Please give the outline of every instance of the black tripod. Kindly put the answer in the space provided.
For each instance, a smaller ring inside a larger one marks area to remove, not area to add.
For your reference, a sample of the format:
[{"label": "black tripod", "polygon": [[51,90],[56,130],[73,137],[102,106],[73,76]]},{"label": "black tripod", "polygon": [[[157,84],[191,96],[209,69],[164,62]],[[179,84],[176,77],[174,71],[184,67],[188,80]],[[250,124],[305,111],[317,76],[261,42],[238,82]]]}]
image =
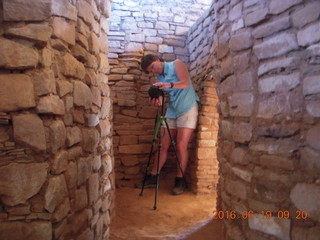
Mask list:
[{"label": "black tripod", "polygon": [[156,120],[153,139],[146,169],[142,187],[141,189],[140,196],[143,196],[143,194],[145,183],[149,169],[151,159],[154,146],[155,146],[157,138],[159,138],[158,147],[158,151],[157,172],[157,176],[156,174],[157,179],[156,183],[155,200],[153,209],[156,210],[157,206],[157,202],[159,185],[159,181],[160,173],[159,169],[160,161],[160,153],[162,145],[161,143],[162,139],[162,134],[160,133],[159,135],[159,130],[163,124],[163,122],[168,130],[168,131],[171,143],[173,147],[175,154],[177,163],[182,174],[184,182],[185,182],[185,186],[187,189],[187,184],[182,168],[182,166],[179,160],[176,147],[175,141],[174,141],[170,132],[168,124],[166,118],[163,114],[164,114],[164,93],[165,92],[161,91],[162,103],[161,112],[160,116],[156,115]]}]

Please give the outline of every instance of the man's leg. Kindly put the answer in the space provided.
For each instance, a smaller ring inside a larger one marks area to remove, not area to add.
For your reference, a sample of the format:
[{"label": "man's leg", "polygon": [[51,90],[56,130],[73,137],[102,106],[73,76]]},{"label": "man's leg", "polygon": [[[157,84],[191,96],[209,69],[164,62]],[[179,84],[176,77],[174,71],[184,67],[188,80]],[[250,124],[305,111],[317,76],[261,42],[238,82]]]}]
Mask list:
[{"label": "man's leg", "polygon": [[[162,147],[161,145],[160,153],[159,172],[161,170],[167,159],[168,151],[171,141],[167,128],[162,127],[161,132],[162,136],[161,141]],[[153,167],[151,173],[152,175],[156,175],[157,173],[158,154],[159,153],[156,153],[155,162],[154,160]],[[177,130],[175,129],[170,129],[170,132],[173,139],[175,139],[177,132]]]},{"label": "man's leg", "polygon": [[[194,130],[195,129],[189,128],[184,128],[182,127],[177,129],[177,146],[178,156],[180,163],[181,164],[183,173],[185,173],[188,161],[188,144]],[[177,177],[181,177],[183,176],[181,171],[179,167],[177,170]]]},{"label": "man's leg", "polygon": [[185,173],[188,161],[188,148],[187,150],[189,140],[190,140],[192,133],[194,129],[190,128],[178,128],[177,131],[177,148],[179,161],[181,165],[181,169],[179,165],[177,168],[177,175],[176,175],[174,187],[172,191],[173,194],[176,195],[182,194],[185,190],[186,189],[185,180],[183,177]]}]

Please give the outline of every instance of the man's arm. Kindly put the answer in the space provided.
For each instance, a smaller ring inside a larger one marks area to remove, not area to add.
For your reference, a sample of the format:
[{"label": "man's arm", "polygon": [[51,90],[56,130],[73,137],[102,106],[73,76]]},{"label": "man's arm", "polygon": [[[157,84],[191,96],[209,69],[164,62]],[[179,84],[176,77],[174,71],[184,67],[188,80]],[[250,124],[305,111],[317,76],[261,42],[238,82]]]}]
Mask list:
[{"label": "man's arm", "polygon": [[[173,88],[179,89],[188,88],[189,86],[189,77],[187,68],[185,64],[180,60],[178,59],[174,61],[174,68],[177,76],[179,80],[178,82],[174,82]],[[157,86],[159,86],[160,89],[167,88],[171,88],[171,83],[157,82],[152,85]]]}]

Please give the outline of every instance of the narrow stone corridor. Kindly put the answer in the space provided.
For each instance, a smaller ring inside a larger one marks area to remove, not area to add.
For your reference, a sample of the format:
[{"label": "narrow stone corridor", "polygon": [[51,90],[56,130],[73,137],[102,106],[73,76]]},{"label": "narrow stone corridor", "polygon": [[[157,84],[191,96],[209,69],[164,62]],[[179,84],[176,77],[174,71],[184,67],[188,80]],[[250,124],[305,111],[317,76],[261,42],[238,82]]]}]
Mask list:
[{"label": "narrow stone corridor", "polygon": [[[320,0],[0,0],[0,240],[217,240],[319,240],[320,230]],[[158,79],[143,72],[140,66],[141,58],[149,53],[159,55],[166,63],[180,58],[187,66],[190,78],[200,100],[197,128],[189,144],[189,159],[186,175],[191,191],[178,196],[171,196],[173,178],[170,174],[176,163],[170,154],[161,179],[157,210],[153,211],[154,189],[146,189],[143,197],[131,186],[143,176],[148,159],[157,109],[149,104],[148,88]],[[220,214],[220,221],[212,220],[215,208]]]}]

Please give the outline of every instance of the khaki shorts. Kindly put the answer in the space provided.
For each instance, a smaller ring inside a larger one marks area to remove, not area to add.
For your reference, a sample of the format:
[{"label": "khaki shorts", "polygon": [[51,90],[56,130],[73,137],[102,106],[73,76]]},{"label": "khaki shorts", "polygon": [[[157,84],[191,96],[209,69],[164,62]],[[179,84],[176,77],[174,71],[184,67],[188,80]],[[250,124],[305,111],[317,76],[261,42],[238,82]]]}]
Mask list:
[{"label": "khaki shorts", "polygon": [[[175,119],[168,118],[167,121],[169,128],[170,129],[183,128],[181,127],[195,129],[197,124],[198,116],[198,104],[195,104],[190,110],[181,116]],[[164,125],[166,124],[162,124]],[[167,126],[163,126],[165,127]]]}]

